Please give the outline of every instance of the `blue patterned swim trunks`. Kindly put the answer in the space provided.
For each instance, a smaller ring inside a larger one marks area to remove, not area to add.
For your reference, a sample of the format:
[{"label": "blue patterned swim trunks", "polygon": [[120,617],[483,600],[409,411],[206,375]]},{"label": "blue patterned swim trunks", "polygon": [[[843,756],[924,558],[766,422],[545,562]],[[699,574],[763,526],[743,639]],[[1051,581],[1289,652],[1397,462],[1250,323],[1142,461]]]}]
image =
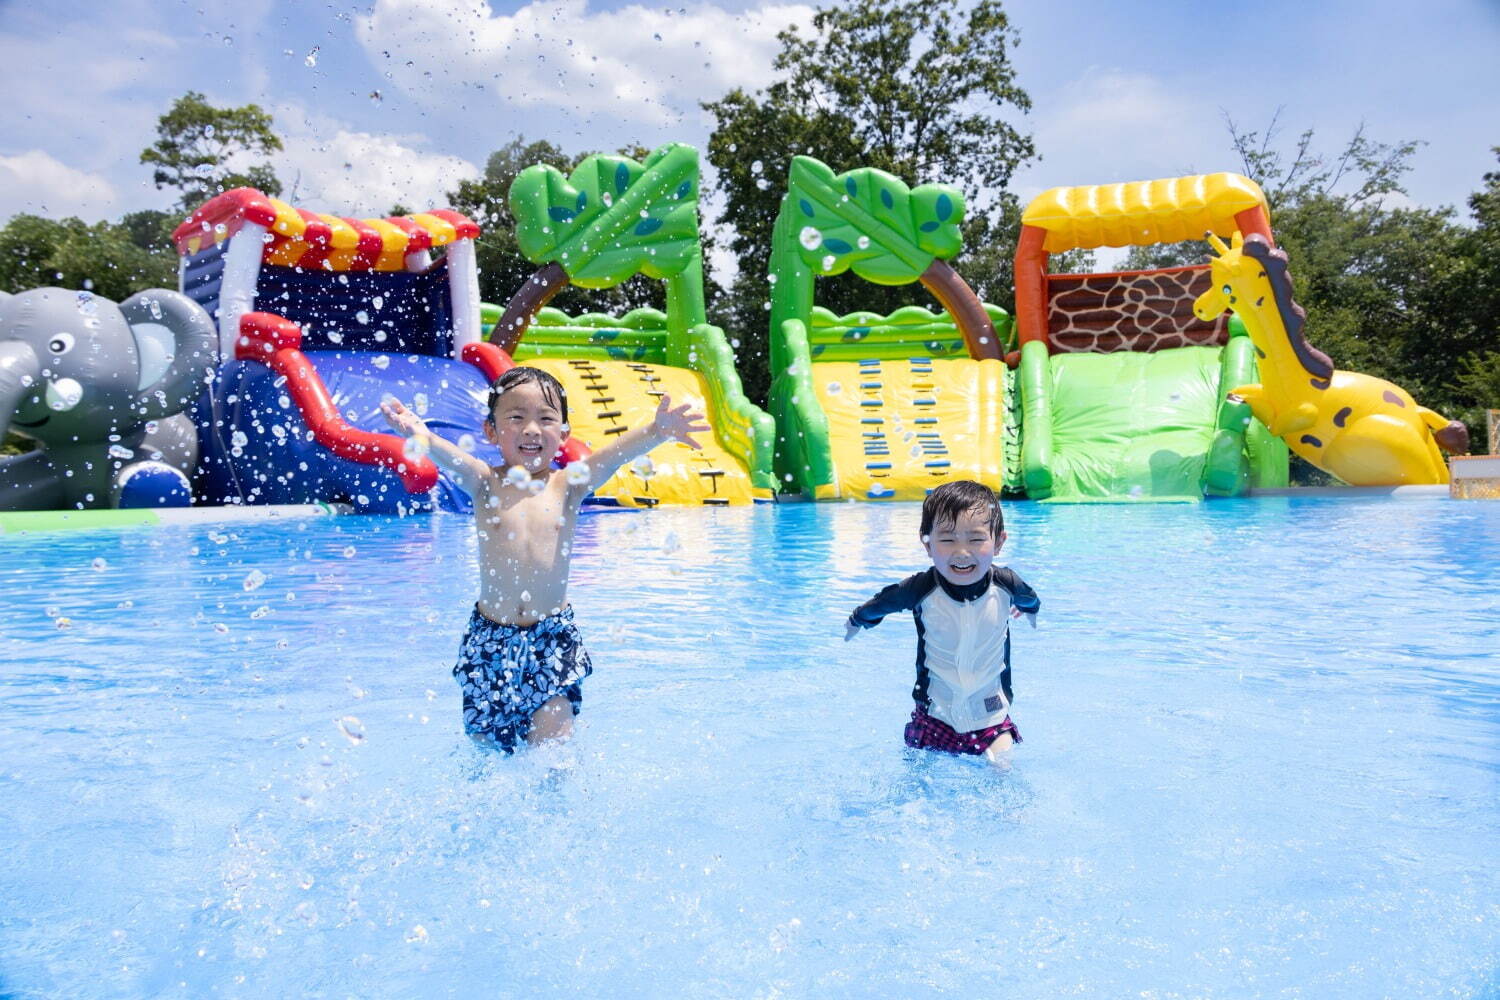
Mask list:
[{"label": "blue patterned swim trunks", "polygon": [[534,713],[553,697],[566,696],[576,716],[582,708],[581,681],[592,672],[590,657],[583,647],[571,606],[530,626],[498,624],[480,613],[477,607],[472,615],[453,672],[462,689],[464,726],[467,733],[510,753],[526,738]]}]

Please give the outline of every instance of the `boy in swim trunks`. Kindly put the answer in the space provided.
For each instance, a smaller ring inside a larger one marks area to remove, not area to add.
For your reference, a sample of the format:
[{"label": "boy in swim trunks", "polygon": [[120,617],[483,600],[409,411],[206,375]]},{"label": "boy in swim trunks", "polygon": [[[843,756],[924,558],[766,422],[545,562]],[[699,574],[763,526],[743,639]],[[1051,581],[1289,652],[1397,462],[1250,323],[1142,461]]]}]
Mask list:
[{"label": "boy in swim trunks", "polygon": [[846,641],[895,612],[912,611],[917,629],[915,708],[904,733],[907,746],[959,754],[983,755],[993,761],[1022,738],[1008,715],[1011,699],[1009,620],[1026,613],[1033,627],[1040,603],[1036,593],[1012,570],[991,565],[1006,539],[998,497],[987,487],[969,480],[944,483],[924,499],[919,536],[934,566],[885,588],[851,614],[846,624]]},{"label": "boy in swim trunks", "polygon": [[710,429],[688,404],[673,408],[664,394],[652,422],[618,435],[609,445],[560,471],[552,465],[568,433],[566,396],[560,383],[549,373],[525,366],[507,371],[491,384],[484,437],[500,449],[503,465],[491,466],[428,430],[423,420],[393,397],[380,405],[392,429],[425,442],[430,455],[473,498],[479,542],[480,592],[453,672],[462,689],[465,730],[478,742],[512,752],[522,740],[529,744],[568,736],[581,705],[581,682],[593,669],[580,639],[566,595],[572,541],[581,500],[625,463],[672,439],[699,448],[691,435]]}]

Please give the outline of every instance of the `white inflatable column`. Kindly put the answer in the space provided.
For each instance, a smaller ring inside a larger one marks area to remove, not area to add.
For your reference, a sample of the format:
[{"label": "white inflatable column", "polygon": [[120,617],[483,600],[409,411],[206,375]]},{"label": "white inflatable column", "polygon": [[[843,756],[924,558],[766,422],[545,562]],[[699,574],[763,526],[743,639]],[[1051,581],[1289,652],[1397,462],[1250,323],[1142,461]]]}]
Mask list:
[{"label": "white inflatable column", "polygon": [[463,239],[450,244],[447,250],[448,270],[453,318],[453,358],[459,359],[464,345],[479,342],[482,330],[480,298],[475,247],[473,239]]},{"label": "white inflatable column", "polygon": [[246,220],[231,240],[225,255],[219,295],[218,322],[221,362],[234,359],[235,345],[239,335],[239,321],[243,315],[254,310],[256,290],[267,230],[264,226]]}]

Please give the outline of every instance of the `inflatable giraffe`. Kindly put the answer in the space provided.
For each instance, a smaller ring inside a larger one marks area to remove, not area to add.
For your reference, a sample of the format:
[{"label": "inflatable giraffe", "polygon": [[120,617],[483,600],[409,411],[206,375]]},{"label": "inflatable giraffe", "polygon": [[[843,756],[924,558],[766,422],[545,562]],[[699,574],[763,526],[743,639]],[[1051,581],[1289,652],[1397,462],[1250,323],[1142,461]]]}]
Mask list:
[{"label": "inflatable giraffe", "polygon": [[1304,311],[1293,300],[1287,255],[1256,233],[1244,239],[1236,232],[1230,247],[1211,232],[1205,236],[1218,255],[1211,260],[1212,288],[1194,301],[1194,313],[1206,322],[1231,309],[1242,319],[1256,350],[1261,382],[1231,390],[1273,434],[1282,437],[1296,454],[1351,485],[1407,485],[1448,483],[1448,469],[1439,447],[1452,453],[1466,452],[1469,438],[1465,426],[1418,405],[1408,392],[1389,382],[1363,374],[1336,370],[1328,357],[1308,344],[1303,335]]}]

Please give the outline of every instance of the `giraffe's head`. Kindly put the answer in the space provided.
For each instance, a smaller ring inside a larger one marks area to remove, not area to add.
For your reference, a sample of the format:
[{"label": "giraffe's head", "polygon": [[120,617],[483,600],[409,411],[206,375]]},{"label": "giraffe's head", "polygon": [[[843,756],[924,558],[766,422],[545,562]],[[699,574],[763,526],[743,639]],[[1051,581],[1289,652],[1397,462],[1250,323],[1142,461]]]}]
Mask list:
[{"label": "giraffe's head", "polygon": [[1208,322],[1231,309],[1235,302],[1242,297],[1247,290],[1241,288],[1243,270],[1240,266],[1243,254],[1243,237],[1237,230],[1233,235],[1231,245],[1226,246],[1220,238],[1211,231],[1205,233],[1205,237],[1217,255],[1210,259],[1211,288],[1195,300],[1192,310],[1199,319]]}]

